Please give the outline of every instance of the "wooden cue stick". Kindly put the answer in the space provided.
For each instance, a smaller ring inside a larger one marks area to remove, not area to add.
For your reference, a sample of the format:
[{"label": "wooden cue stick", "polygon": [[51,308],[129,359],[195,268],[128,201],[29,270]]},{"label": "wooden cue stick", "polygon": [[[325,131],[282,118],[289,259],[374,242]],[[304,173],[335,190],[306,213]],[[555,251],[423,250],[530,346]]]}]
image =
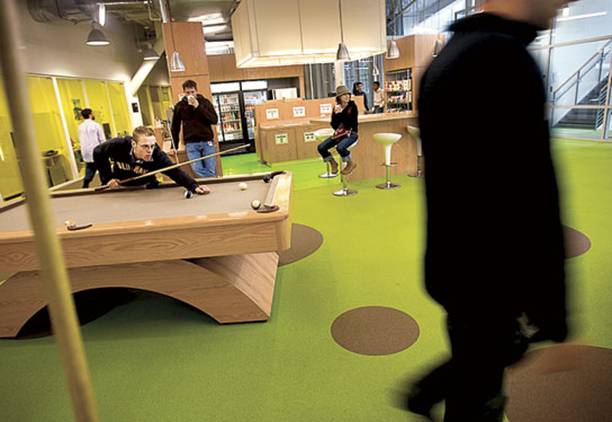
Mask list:
[{"label": "wooden cue stick", "polygon": [[[232,148],[224,151],[221,151],[201,157],[191,160],[169,166],[123,180],[119,182],[120,185],[144,178],[146,178],[170,170],[177,168],[212,157],[248,147],[250,144],[244,144],[237,147]],[[108,188],[108,184],[107,184],[94,189],[98,191]]]},{"label": "wooden cue stick", "polygon": [[22,56],[16,47],[22,45],[17,24],[19,20],[14,0],[3,2],[0,8],[0,60],[10,113],[17,141],[15,145],[20,159],[22,177],[27,199],[27,207],[36,242],[37,255],[39,260],[44,288],[49,304],[52,327],[57,340],[69,388],[76,420],[80,422],[93,422],[98,421],[96,405],[67,273],[59,240],[56,233],[56,226],[49,197],[47,182],[43,174],[42,163],[34,135],[34,128]]}]

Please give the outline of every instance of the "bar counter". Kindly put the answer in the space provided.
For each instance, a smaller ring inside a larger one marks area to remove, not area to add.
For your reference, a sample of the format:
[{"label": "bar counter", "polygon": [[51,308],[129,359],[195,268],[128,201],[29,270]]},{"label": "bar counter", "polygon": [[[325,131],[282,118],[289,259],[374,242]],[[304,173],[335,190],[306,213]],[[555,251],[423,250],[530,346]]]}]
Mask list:
[{"label": "bar counter", "polygon": [[[359,128],[359,141],[352,151],[352,157],[358,166],[349,177],[350,180],[360,180],[381,177],[385,177],[385,167],[381,165],[385,161],[384,147],[373,139],[374,133],[394,133],[401,134],[402,138],[392,146],[392,161],[398,165],[391,170],[391,175],[402,174],[417,176],[417,142],[408,134],[407,126],[418,126],[417,112],[397,112],[395,113],[386,113],[362,115],[358,116]],[[330,119],[315,118],[310,120],[313,125],[321,125],[325,124],[329,127]]]}]

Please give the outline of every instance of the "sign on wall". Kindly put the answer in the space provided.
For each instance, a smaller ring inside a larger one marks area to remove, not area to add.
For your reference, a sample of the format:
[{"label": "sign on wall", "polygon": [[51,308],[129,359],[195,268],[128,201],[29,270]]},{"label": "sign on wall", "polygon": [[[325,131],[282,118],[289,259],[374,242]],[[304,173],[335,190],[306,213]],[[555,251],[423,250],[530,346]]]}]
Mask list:
[{"label": "sign on wall", "polygon": [[297,107],[293,107],[293,117],[305,117],[306,114],[304,106],[295,106]]},{"label": "sign on wall", "polygon": [[269,120],[275,120],[279,119],[279,109],[277,108],[269,108],[271,109],[266,109],[266,118]]},{"label": "sign on wall", "polygon": [[308,143],[309,142],[316,142],[316,137],[314,133],[315,132],[304,132],[304,142]]},{"label": "sign on wall", "polygon": [[332,112],[332,104],[320,104],[320,114],[331,114]]},{"label": "sign on wall", "polygon": [[275,135],[275,144],[278,145],[284,145],[289,143],[288,140],[288,134],[286,133],[280,133]]}]

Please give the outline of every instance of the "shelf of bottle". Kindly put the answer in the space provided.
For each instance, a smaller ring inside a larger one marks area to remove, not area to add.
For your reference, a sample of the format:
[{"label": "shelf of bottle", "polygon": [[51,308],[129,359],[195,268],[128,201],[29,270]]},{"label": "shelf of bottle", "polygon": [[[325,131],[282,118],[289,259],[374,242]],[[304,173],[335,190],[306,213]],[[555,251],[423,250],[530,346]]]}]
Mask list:
[{"label": "shelf of bottle", "polygon": [[226,123],[238,122],[242,120],[240,119],[223,119],[223,122]]},{"label": "shelf of bottle", "polygon": [[224,133],[228,134],[229,133],[238,133],[243,131],[241,129],[231,130],[225,130],[224,128]]}]

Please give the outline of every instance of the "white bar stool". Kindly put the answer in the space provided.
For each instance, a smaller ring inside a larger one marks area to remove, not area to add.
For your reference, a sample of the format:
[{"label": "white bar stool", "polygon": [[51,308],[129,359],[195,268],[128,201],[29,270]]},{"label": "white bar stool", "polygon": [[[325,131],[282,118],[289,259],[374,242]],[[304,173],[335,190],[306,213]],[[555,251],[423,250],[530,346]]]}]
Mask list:
[{"label": "white bar stool", "polygon": [[423,169],[423,160],[422,145],[420,135],[420,128],[408,125],[407,128],[409,135],[416,141],[417,153],[417,177],[423,177],[424,174]]},{"label": "white bar stool", "polygon": [[396,164],[391,162],[391,152],[393,144],[397,142],[401,139],[402,135],[395,133],[377,133],[373,135],[373,140],[383,145],[385,149],[385,162],[384,164],[386,168],[386,179],[385,183],[380,184],[376,185],[377,188],[382,189],[388,189],[399,188],[401,185],[390,182],[390,168]]},{"label": "white bar stool", "polygon": [[[334,134],[334,130],[330,128],[322,128],[324,129],[319,129],[313,132],[315,137],[319,143],[324,141],[330,137]],[[338,173],[332,173],[330,164],[326,161],[326,172],[318,176],[321,178],[333,178],[337,177]]]},{"label": "white bar stool", "polygon": [[[340,172],[342,188],[340,190],[333,192],[333,196],[352,196],[357,194],[359,191],[349,188],[344,173],[343,175],[341,170]],[[358,144],[359,140],[358,139],[346,149],[350,151]],[[341,161],[340,170],[347,164]]]}]

